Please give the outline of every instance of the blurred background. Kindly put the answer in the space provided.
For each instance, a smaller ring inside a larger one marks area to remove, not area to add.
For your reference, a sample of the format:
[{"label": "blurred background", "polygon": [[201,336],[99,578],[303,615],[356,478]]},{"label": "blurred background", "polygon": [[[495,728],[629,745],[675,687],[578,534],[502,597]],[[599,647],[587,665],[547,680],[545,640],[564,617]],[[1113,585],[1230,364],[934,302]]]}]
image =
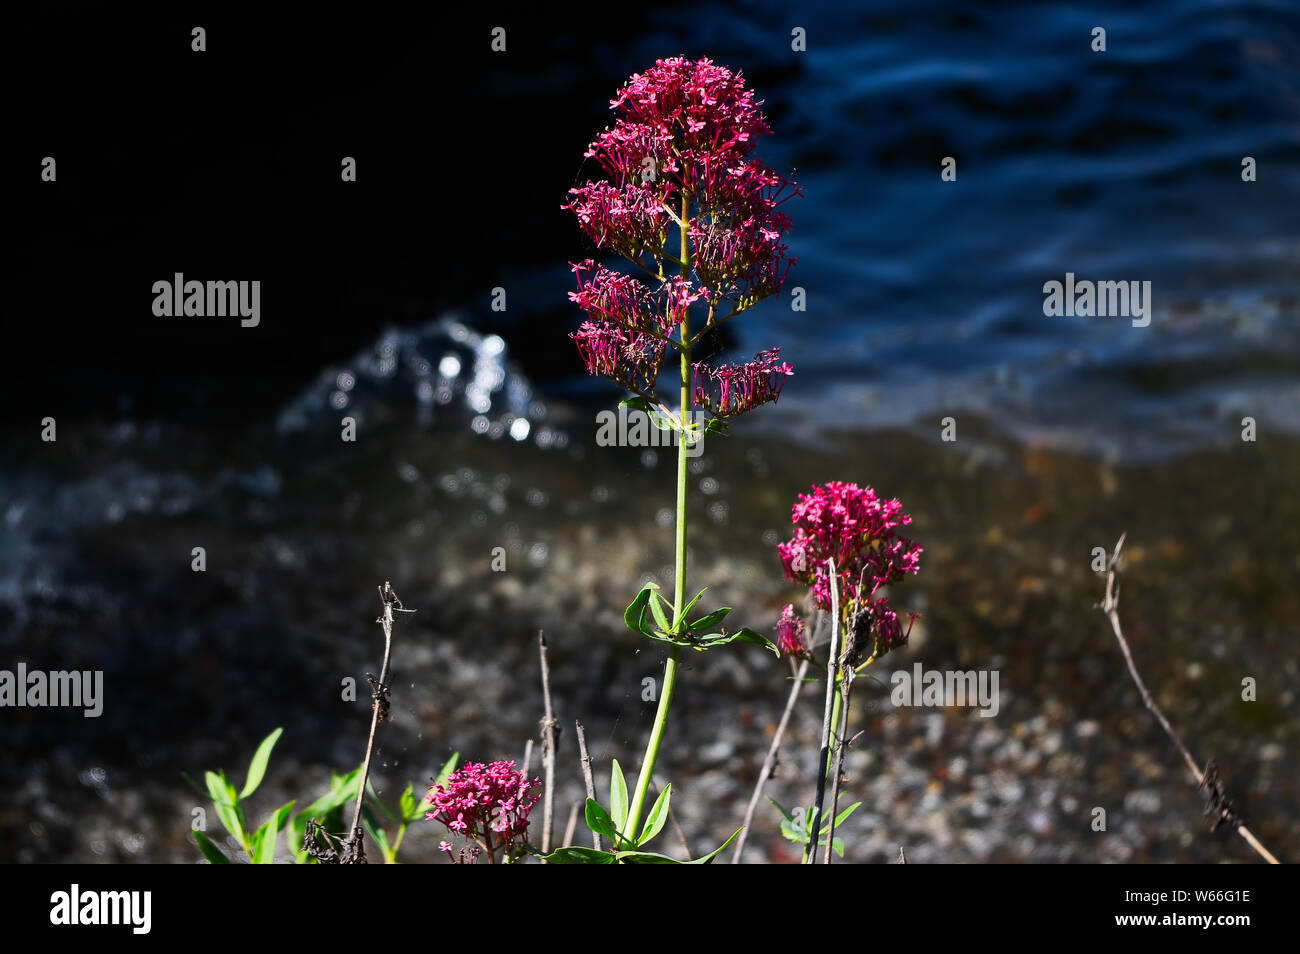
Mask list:
[{"label": "blurred background", "polygon": [[[923,566],[892,597],[921,618],[910,642],[856,689],[846,795],[864,805],[842,831],[851,861],[972,862],[1251,862],[1257,858],[1231,833],[1209,834],[1181,761],[1143,707],[1102,614],[1091,551],[1129,533],[1121,618],[1150,690],[1199,761],[1213,755],[1251,830],[1284,861],[1300,851],[1296,632],[1300,622],[1300,233],[1300,18],[1290,3],[874,4],[809,14],[769,3],[656,5],[623,20],[606,9],[279,21],[205,9],[63,9],[13,24],[14,44],[41,67],[16,94],[12,229],[19,253],[0,389],[0,668],[104,670],[104,715],[57,709],[0,710],[0,861],[196,862],[189,821],[201,801],[180,777],[223,766],[238,779],[262,736],[286,727],[251,811],[257,821],[291,797],[305,805],[363,757],[369,702],[340,702],[340,681],[380,667],[377,584],[387,579],[418,614],[397,622],[392,724],[382,728],[375,786],[392,801],[409,780],[420,790],[446,758],[519,760],[542,712],[535,632],[547,630],[560,737],[560,822],[583,793],[571,723],[585,722],[602,788],[611,758],[635,767],[654,713],[641,681],[661,673],[662,652],[624,630],[621,609],[647,579],[671,586],[672,452],[595,446],[596,414],[620,396],[584,373],[568,335],[578,324],[568,263],[596,254],[562,204],[571,185],[600,173],[582,156],[625,78],[667,55],[706,56],[747,76],[775,130],[757,154],[804,186],[789,239],[807,312],[780,296],[744,316],[715,347],[733,360],[776,345],[796,369],[779,402],[743,419],[692,465],[691,580],[764,632],[801,593],[783,580],[777,552],[796,493],[831,479],[870,484],[912,513]],[[747,646],[687,661],[656,776],[672,784],[681,837],[694,855],[712,849],[738,826],[788,689],[786,664]],[[893,708],[888,673],[920,662],[928,669],[997,669],[1001,710]],[[153,316],[151,285],[178,272],[199,280],[261,280],[262,322]],[[1066,275],[1152,282],[1152,321],[1044,317],[1042,285]],[[789,807],[811,800],[821,702],[809,691],[796,710],[771,793]],[[765,801],[749,834],[746,861],[794,860]],[[433,823],[408,837],[406,861],[437,860]],[[57,158],[57,183],[39,181],[42,157]],[[339,441],[342,416],[358,420],[358,441]],[[342,157],[357,159],[357,182],[340,182]],[[207,52],[190,51],[192,27],[207,29]],[[44,417],[56,418],[58,442],[39,440]],[[491,52],[494,26],[506,27],[507,51]],[[207,571],[190,571],[194,546],[206,548]],[[507,571],[491,572],[492,548],[505,548]],[[1107,809],[1108,831],[1092,831],[1093,808]],[[957,160],[956,182],[938,176],[945,156]]]}]

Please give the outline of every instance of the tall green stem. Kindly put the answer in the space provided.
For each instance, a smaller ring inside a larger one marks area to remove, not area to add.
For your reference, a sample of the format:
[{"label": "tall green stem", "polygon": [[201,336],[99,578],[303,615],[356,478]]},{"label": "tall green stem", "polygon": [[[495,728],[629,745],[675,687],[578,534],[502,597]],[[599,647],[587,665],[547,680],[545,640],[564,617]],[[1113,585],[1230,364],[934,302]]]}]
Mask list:
[{"label": "tall green stem", "polygon": [[843,681],[843,673],[840,673],[836,683],[836,692],[833,704],[833,710],[831,728],[832,733],[831,756],[831,763],[827,767],[826,777],[829,779],[835,751],[839,737],[842,712],[842,701],[839,689]]},{"label": "tall green stem", "polygon": [[[686,579],[688,468],[686,428],[690,422],[692,398],[691,379],[690,313],[688,307],[683,309],[680,324],[680,422],[683,430],[678,434],[678,455],[673,620],[680,619],[686,600]],[[638,827],[675,690],[681,647],[672,644],[665,664],[664,679],[655,719],[642,762],[642,766],[623,834],[634,839],[639,833]],[[688,233],[684,224],[689,222],[689,195],[683,188],[681,206],[680,248],[681,274],[684,280],[690,279],[690,259]]]}]

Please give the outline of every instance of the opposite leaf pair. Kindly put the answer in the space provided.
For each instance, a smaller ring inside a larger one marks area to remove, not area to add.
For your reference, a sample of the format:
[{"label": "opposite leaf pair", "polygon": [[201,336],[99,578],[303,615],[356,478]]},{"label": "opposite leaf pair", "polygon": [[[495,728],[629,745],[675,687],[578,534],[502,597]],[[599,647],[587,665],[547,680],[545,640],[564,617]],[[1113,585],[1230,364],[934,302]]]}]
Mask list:
[{"label": "opposite leaf pair", "polygon": [[738,831],[721,846],[706,856],[687,862],[681,862],[662,854],[638,850],[659,835],[668,819],[672,785],[665,786],[653,805],[639,834],[634,839],[623,831],[628,822],[628,791],[620,765],[615,759],[612,764],[611,784],[608,811],[592,798],[586,800],[585,817],[588,828],[594,833],[608,839],[613,847],[610,851],[576,846],[561,848],[546,855],[533,851],[544,860],[560,864],[709,864],[735,838]]},{"label": "opposite leaf pair", "polygon": [[[777,647],[768,639],[746,627],[730,634],[724,629],[714,632],[731,611],[729,606],[708,613],[692,622],[684,622],[688,614],[707,589],[702,589],[670,622],[665,611],[671,611],[672,605],[656,591],[660,588],[655,584],[646,584],[625,611],[625,622],[628,628],[654,640],[703,651],[707,649],[737,641],[759,645],[779,655]],[[656,628],[651,626],[648,615],[653,617]]]}]

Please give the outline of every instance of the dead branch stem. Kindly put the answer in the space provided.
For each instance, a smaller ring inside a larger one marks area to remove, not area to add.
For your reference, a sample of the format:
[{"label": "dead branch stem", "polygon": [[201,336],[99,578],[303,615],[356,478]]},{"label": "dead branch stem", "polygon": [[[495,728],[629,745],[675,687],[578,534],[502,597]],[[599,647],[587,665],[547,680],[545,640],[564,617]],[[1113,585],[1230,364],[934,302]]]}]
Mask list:
[{"label": "dead branch stem", "polygon": [[1260,843],[1239,818],[1220,781],[1212,758],[1203,772],[1153,699],[1137,670],[1129,645],[1123,633],[1118,613],[1120,588],[1117,577],[1119,560],[1126,537],[1125,532],[1119,539],[1107,564],[1105,597],[1098,606],[1108,618],[1125,660],[1131,676],[1140,693],[1145,706],[1152,713],[1182,756],[1198,788],[1205,788],[1210,796],[1205,814],[1214,819],[1213,830],[1229,823],[1269,864],[1279,864],[1278,860]]}]

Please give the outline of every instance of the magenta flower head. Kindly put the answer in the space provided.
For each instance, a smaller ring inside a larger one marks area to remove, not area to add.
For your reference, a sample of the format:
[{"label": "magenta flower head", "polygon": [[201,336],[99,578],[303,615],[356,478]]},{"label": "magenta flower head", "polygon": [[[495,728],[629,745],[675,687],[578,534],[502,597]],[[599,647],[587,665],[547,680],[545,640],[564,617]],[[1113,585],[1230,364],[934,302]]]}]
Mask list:
[{"label": "magenta flower head", "polygon": [[752,361],[739,365],[714,367],[701,363],[694,364],[695,403],[721,418],[742,414],[764,403],[776,401],[787,376],[794,374],[789,364],[779,361],[779,348],[760,352]]},{"label": "magenta flower head", "polygon": [[802,620],[795,613],[792,605],[787,604],[776,627],[778,635],[778,647],[783,654],[794,656],[803,656],[807,653],[803,640],[805,628]]},{"label": "magenta flower head", "polygon": [[[578,288],[569,296],[588,316],[573,337],[589,374],[601,374],[649,402],[658,403],[656,383],[669,346],[689,357],[691,347],[710,328],[737,315],[780,290],[794,262],[783,239],[791,223],[779,206],[800,192],[798,186],[751,155],[758,140],[772,132],[744,77],[706,59],[675,58],[660,60],[645,73],[634,75],[611,102],[616,120],[591,143],[585,155],[596,160],[607,177],[571,188],[568,208],[597,247],[623,256],[635,269],[631,276],[588,261],[574,265]],[[694,361],[694,386],[686,396],[720,420],[778,399],[784,379],[793,373],[774,347],[744,364],[718,367]],[[696,305],[708,315],[692,332],[690,314]]]},{"label": "magenta flower head", "polygon": [[862,634],[874,633],[874,642],[863,638],[859,655],[865,655],[866,651],[874,646],[874,655],[878,657],[893,649],[906,644],[912,624],[919,614],[908,613],[907,629],[904,629],[897,613],[891,608],[886,599],[880,598],[873,600],[865,600],[858,607],[853,620],[856,637]]},{"label": "magenta flower head", "polygon": [[[445,785],[432,785],[425,799],[426,819],[438,821],[473,845],[458,855],[461,861],[474,861],[480,850],[487,855],[490,863],[496,863],[500,854],[509,862],[523,852],[530,810],[541,796],[530,794],[541,782],[536,778],[529,782],[521,772],[515,770],[513,761],[499,761],[491,763],[469,763],[452,774]],[[449,843],[443,842],[439,847],[455,859]]]},{"label": "magenta flower head", "polygon": [[788,579],[809,585],[818,607],[831,609],[829,560],[834,558],[841,607],[859,630],[866,623],[874,634],[875,654],[879,655],[906,642],[907,633],[885,598],[875,596],[881,586],[899,581],[918,571],[922,548],[896,531],[913,520],[896,500],[881,500],[871,488],[840,482],[830,482],[823,486],[814,486],[810,494],[801,494],[792,509],[793,539],[777,546]]}]

